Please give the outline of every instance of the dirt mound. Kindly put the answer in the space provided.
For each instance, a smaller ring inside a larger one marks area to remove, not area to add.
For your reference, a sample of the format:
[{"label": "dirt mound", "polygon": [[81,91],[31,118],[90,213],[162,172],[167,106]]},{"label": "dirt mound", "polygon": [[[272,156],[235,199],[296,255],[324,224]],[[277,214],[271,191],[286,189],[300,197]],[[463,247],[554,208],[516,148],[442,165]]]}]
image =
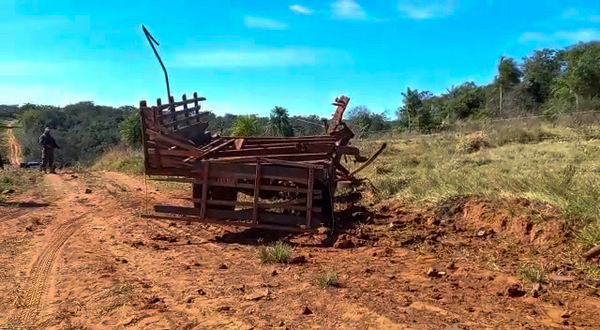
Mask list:
[{"label": "dirt mound", "polygon": [[531,244],[539,248],[550,248],[566,243],[569,235],[561,218],[560,211],[550,204],[519,198],[503,199],[495,200],[463,196],[448,199],[442,202],[430,211],[427,220],[428,224],[446,227],[455,232],[470,233],[476,237],[487,237],[497,235],[506,238],[515,239],[522,244]]}]

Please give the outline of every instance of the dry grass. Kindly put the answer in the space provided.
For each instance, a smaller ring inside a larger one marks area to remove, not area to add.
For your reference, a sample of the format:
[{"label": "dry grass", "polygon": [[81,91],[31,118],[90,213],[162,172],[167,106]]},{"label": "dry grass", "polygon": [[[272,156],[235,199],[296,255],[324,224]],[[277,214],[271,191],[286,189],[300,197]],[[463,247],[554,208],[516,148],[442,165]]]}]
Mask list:
[{"label": "dry grass", "polygon": [[291,256],[292,248],[290,245],[280,241],[278,241],[268,246],[262,246],[258,248],[257,255],[262,263],[284,263],[288,261]]},{"label": "dry grass", "polygon": [[321,288],[326,288],[339,286],[339,276],[336,270],[326,270],[319,274],[319,275],[316,280],[316,284]]}]

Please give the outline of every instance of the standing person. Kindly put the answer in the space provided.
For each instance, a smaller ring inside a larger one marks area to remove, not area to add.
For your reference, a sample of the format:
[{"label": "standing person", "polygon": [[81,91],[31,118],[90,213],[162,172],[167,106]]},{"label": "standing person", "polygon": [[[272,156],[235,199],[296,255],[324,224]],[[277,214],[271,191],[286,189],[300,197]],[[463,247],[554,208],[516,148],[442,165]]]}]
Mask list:
[{"label": "standing person", "polygon": [[39,138],[39,143],[42,147],[42,163],[40,169],[41,172],[47,173],[47,168],[50,167],[50,173],[55,173],[54,162],[54,149],[60,149],[54,138],[51,136],[49,127],[46,127],[43,134]]}]

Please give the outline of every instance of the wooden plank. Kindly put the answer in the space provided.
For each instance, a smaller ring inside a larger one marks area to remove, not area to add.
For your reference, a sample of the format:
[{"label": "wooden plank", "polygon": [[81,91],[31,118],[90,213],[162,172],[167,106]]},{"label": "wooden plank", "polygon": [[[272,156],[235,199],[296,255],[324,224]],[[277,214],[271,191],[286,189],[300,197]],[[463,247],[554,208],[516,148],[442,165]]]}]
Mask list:
[{"label": "wooden plank", "polygon": [[[286,209],[291,210],[306,211],[307,207],[304,205],[295,205],[288,203],[282,203],[284,202],[276,204],[262,203],[255,204],[259,207],[256,209]],[[233,206],[252,207],[252,218],[253,220],[254,206],[255,205],[253,202],[236,201],[212,200],[208,200],[207,203],[208,205]],[[321,208],[317,207],[313,207],[312,210],[315,212],[321,212]],[[201,201],[198,199],[191,199],[192,202],[197,203]],[[303,203],[307,203],[305,199],[303,199]]]},{"label": "wooden plank", "polygon": [[[196,123],[190,123],[190,121],[193,121],[194,117],[198,116],[200,117],[206,115],[210,113],[209,111],[204,111],[206,112],[199,113],[199,115],[195,115],[169,121],[165,123],[164,122],[164,127],[180,127],[176,130],[182,129],[184,127],[191,126],[195,124],[200,122],[199,118],[197,118]],[[185,113],[187,113],[192,112],[190,111],[194,109],[189,109],[191,110]],[[179,126],[179,125],[181,124],[185,124],[187,125]],[[175,114],[179,115],[179,112]]]},{"label": "wooden plank", "polygon": [[254,197],[253,206],[253,216],[252,218],[254,223],[258,223],[258,213],[260,189],[261,173],[260,169],[261,167],[260,159],[259,159],[256,164],[255,180],[254,187],[254,194],[253,199]]},{"label": "wooden plank", "polygon": [[189,157],[194,156],[196,155],[192,152],[188,150],[167,149],[159,148],[147,148],[148,152],[152,153],[155,152],[155,149],[163,149],[160,151],[162,155],[176,156],[183,157]]},{"label": "wooden plank", "polygon": [[[143,101],[140,101],[140,119],[142,122],[142,142],[144,146],[146,145],[148,141],[148,137],[145,132],[143,123],[144,123],[146,115],[147,115],[147,103],[144,99]],[[145,169],[149,168],[150,167],[148,154],[148,150],[144,147],[144,165]]]},{"label": "wooden plank", "polygon": [[308,180],[308,188],[306,210],[306,227],[311,229],[312,213],[313,191],[314,187],[314,169],[310,167],[309,171]]},{"label": "wooden plank", "polygon": [[235,149],[238,150],[242,149],[245,140],[243,138],[241,139],[236,139],[235,142]]},{"label": "wooden plank", "polygon": [[183,149],[189,150],[194,155],[202,157],[203,153],[192,145],[189,145],[178,140],[168,135],[162,135],[157,133],[150,130],[146,130],[147,133],[152,137],[157,140],[166,142]]},{"label": "wooden plank", "polygon": [[197,92],[195,92],[193,93],[194,103],[194,112],[196,120],[196,123],[199,123],[200,121],[199,114],[200,106],[198,100],[198,96]]},{"label": "wooden plank", "polygon": [[[245,183],[241,183],[237,181],[231,182],[212,180],[209,179],[209,186],[227,187],[243,189],[254,189],[254,184]],[[279,186],[266,185],[262,184],[260,190],[275,191],[288,192],[303,193],[307,193],[307,189],[299,187]],[[155,177],[150,177],[149,180],[154,181],[160,181],[181,183],[198,184],[204,182],[200,179],[196,178],[187,178],[165,177],[153,178]],[[321,195],[319,190],[314,191],[314,199],[319,199]]]},{"label": "wooden plank", "polygon": [[248,222],[241,222],[237,221],[225,220],[203,219],[196,216],[169,216],[159,215],[143,214],[142,217],[144,218],[162,220],[179,221],[194,222],[210,224],[225,225],[235,226],[240,227],[257,228],[269,230],[283,231],[296,232],[308,232],[315,231],[315,229],[296,227],[285,226],[264,224],[255,224]]},{"label": "wooden plank", "polygon": [[[184,101],[180,101],[176,102],[173,101],[168,104],[160,105],[160,103],[157,107],[159,110],[163,110],[169,108],[171,105],[175,107],[180,106],[184,104]],[[207,99],[204,97],[197,97],[197,95],[198,94],[194,93],[195,97],[192,99],[186,100],[185,103],[195,103],[199,101],[204,101]]]},{"label": "wooden plank", "polygon": [[208,177],[209,179],[210,163],[211,162],[205,162],[204,164],[203,181],[201,199],[201,204],[200,217],[205,219],[207,206],[207,201],[209,182]]},{"label": "wooden plank", "polygon": [[324,165],[310,164],[298,162],[293,162],[279,159],[267,158],[262,158],[266,161],[270,163],[280,165],[297,167],[315,169],[324,169]]},{"label": "wooden plank", "polygon": [[225,142],[216,146],[205,152],[204,152],[202,156],[205,157],[206,157],[222,148],[226,147],[227,146],[235,141],[234,139],[230,139]]},{"label": "wooden plank", "polygon": [[[330,155],[326,153],[294,153],[292,154],[284,154],[268,155],[268,158],[273,159],[287,160],[294,161],[327,160],[331,159]],[[222,157],[214,158],[213,161],[226,162],[235,162],[252,160],[258,158],[255,156],[237,156],[235,157]]]}]

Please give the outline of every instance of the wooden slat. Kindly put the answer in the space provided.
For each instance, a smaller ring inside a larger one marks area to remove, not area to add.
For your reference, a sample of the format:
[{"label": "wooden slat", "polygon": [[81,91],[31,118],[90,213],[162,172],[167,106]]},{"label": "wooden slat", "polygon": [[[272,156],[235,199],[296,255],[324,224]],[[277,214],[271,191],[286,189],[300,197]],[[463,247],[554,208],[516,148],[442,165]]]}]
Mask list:
[{"label": "wooden slat", "polygon": [[214,147],[205,152],[203,152],[203,157],[207,157],[213,153],[227,146],[235,141],[234,139],[230,139],[225,142]]},{"label": "wooden slat", "polygon": [[262,159],[270,163],[280,165],[297,167],[313,169],[324,169],[324,166],[322,165],[297,162],[293,162],[279,159],[268,158],[264,158]]},{"label": "wooden slat", "polygon": [[198,100],[198,96],[197,92],[195,92],[193,93],[194,103],[194,110],[196,121],[196,123],[199,123],[200,121],[199,114],[200,106]]},{"label": "wooden slat", "polygon": [[[291,210],[306,211],[307,207],[304,205],[295,205],[287,203],[270,204],[266,203],[257,203],[257,213],[259,209],[286,209]],[[207,203],[208,205],[229,206],[233,206],[252,207],[252,220],[254,216],[254,202],[236,201],[214,200],[208,200]],[[321,208],[315,207],[311,209],[315,212],[321,212]],[[198,199],[191,199],[192,202],[197,203],[201,201]],[[303,199],[305,204],[306,200]]]},{"label": "wooden slat", "polygon": [[306,215],[306,227],[309,228],[311,227],[312,215],[313,190],[314,188],[314,169],[310,167],[309,171],[308,180],[308,188],[306,210],[307,210]]},{"label": "wooden slat", "polygon": [[[175,107],[180,106],[184,104],[184,101],[179,101],[177,102],[171,102],[168,104],[160,105],[160,104],[156,107],[160,110],[163,110],[169,108],[169,106],[173,105]],[[204,101],[207,99],[204,97],[197,97],[196,92],[195,94],[194,92],[195,97],[192,99],[186,100],[185,103],[195,103],[199,101]]]},{"label": "wooden slat", "polygon": [[[178,126],[178,130],[183,128],[184,127],[191,126],[197,123],[199,123],[199,117],[198,120],[197,119],[195,123],[189,123],[197,116],[201,117],[202,116],[209,114],[211,112],[206,111],[206,112],[199,113],[198,115],[194,114],[193,116],[190,116],[165,122],[164,125],[166,127],[173,127]],[[186,125],[180,127],[178,125],[182,124],[185,123]],[[192,111],[192,109],[191,109],[185,113],[188,113]],[[181,114],[178,111],[177,115]]]},{"label": "wooden slat", "polygon": [[254,194],[253,199],[254,197],[253,206],[253,216],[252,218],[254,223],[258,223],[258,213],[260,189],[261,173],[260,169],[261,167],[261,163],[260,159],[258,159],[256,165],[255,179],[254,188]]},{"label": "wooden slat", "polygon": [[207,201],[209,182],[208,177],[209,179],[210,163],[211,162],[205,162],[204,164],[203,181],[201,199],[201,204],[200,217],[205,219],[207,206]]},{"label": "wooden slat", "polygon": [[146,130],[147,134],[157,140],[158,140],[173,144],[173,145],[190,151],[194,155],[199,156],[201,157],[203,153],[192,145],[188,145],[174,138],[167,135],[162,135],[157,133],[150,130]]},{"label": "wooden slat", "polygon": [[[322,160],[326,160],[331,159],[330,155],[325,153],[296,153],[292,154],[288,154],[268,155],[268,158],[271,159],[290,160],[301,161]],[[238,156],[236,157],[221,157],[213,159],[213,161],[226,162],[234,162],[252,160],[258,158],[255,156]]]}]

